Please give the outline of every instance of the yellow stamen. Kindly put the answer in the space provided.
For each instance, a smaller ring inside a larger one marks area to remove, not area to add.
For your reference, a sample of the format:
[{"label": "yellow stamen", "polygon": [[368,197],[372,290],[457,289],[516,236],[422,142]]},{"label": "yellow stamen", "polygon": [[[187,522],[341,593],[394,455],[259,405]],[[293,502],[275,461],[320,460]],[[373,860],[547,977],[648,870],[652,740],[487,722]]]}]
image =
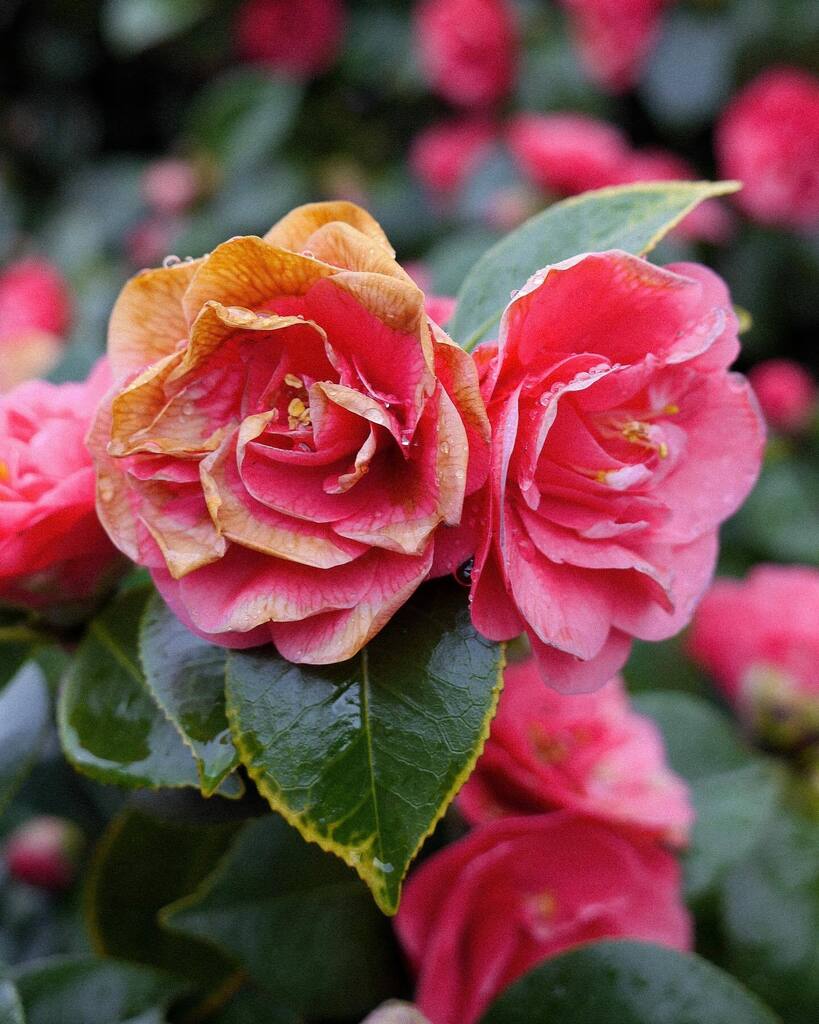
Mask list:
[{"label": "yellow stamen", "polygon": [[10,471],[6,462],[1,460],[0,461],[0,482],[6,482],[10,477]]},{"label": "yellow stamen", "polygon": [[298,398],[293,398],[288,406],[288,421],[290,430],[294,430],[300,427],[307,427],[311,425],[311,418],[310,411],[302,400]]},{"label": "yellow stamen", "polygon": [[678,405],[670,403],[664,407],[663,412],[668,415],[673,415],[679,413],[680,410]]},{"label": "yellow stamen", "polygon": [[291,373],[286,373],[284,380],[285,384],[290,387],[299,390],[304,388],[304,383],[300,378]]},{"label": "yellow stamen", "polygon": [[657,448],[658,454],[661,459],[667,458],[668,454],[668,445],[664,442],[660,442]]},{"label": "yellow stamen", "polygon": [[534,903],[539,915],[546,920],[553,918],[556,912],[557,902],[553,894],[549,890],[545,890],[535,896]]}]

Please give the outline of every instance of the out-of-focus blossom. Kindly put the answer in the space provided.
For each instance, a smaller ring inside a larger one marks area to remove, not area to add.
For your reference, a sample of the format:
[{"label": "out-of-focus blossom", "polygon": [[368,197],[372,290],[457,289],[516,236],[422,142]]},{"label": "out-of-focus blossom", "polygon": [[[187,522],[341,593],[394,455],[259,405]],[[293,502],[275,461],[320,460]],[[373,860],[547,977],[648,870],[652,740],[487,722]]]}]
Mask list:
[{"label": "out-of-focus blossom", "polygon": [[457,299],[455,297],[445,296],[428,295],[425,299],[425,307],[428,316],[440,326],[445,326],[454,314]]},{"label": "out-of-focus blossom", "polygon": [[246,0],[239,11],[236,26],[236,43],[239,56],[245,60],[266,65],[277,71],[300,78],[311,78],[327,70],[335,57],[343,35],[345,16],[344,6],[341,0]]},{"label": "out-of-focus blossom", "polygon": [[681,900],[679,867],[674,857],[656,843],[563,811],[529,817],[502,819],[480,827],[425,861],[409,878],[396,921],[397,933],[417,977],[416,1002],[433,1024],[474,1024],[494,997],[541,960],[579,944],[605,938],[633,938],[686,950],[691,944],[691,923]]},{"label": "out-of-focus blossom", "polygon": [[716,132],[716,148],[722,177],[740,179],[744,188],[734,196],[737,205],[750,217],[763,223],[798,228],[811,228],[819,225],[819,78],[805,71],[786,67],[767,70],[748,85],[732,100],[719,121]]},{"label": "out-of-focus blossom", "polygon": [[506,641],[526,630],[545,681],[563,691],[593,690],[610,678],[626,661],[632,636],[654,641],[674,635],[688,621],[714,570],[718,527],[744,500],[759,473],[764,440],[762,419],[748,382],[727,369],[738,353],[737,322],[725,283],[709,269],[692,263],[661,268],[620,251],[581,255],[541,270],[513,297],[502,318],[499,344],[482,346],[476,353],[492,430],[492,466],[486,486],[469,500],[449,552],[452,562],[475,551],[470,595],[473,623],[488,638]]},{"label": "out-of-focus blossom", "polygon": [[149,267],[160,263],[169,253],[170,247],[180,230],[180,222],[174,218],[161,215],[150,215],[132,227],[125,235],[124,244],[126,254],[131,264],[137,268]]},{"label": "out-of-focus blossom", "polygon": [[366,1017],[362,1024],[430,1024],[427,1018],[423,1016],[417,1008],[411,1004],[396,1000],[389,1000]]},{"label": "out-of-focus blossom", "polygon": [[511,88],[517,68],[518,56],[517,24],[514,10],[507,0],[421,0],[415,11],[416,41],[421,67],[431,87],[452,104],[463,107],[485,107],[503,99]]},{"label": "out-of-focus blossom", "polygon": [[62,338],[68,328],[71,307],[70,292],[67,284],[55,267],[41,258],[27,258],[11,264],[0,275],[0,394],[24,380],[45,374],[55,365],[62,350]]},{"label": "out-of-focus blossom", "polygon": [[489,227],[504,233],[511,231],[539,211],[543,207],[540,198],[533,188],[524,183],[518,183],[498,189],[487,197],[483,211],[483,218]]},{"label": "out-of-focus blossom", "polygon": [[62,818],[44,815],[31,819],[13,831],[5,843],[3,855],[11,877],[36,887],[56,892],[67,890],[76,876],[79,856],[83,845],[83,837],[76,825]]},{"label": "out-of-focus blossom", "polygon": [[689,652],[711,674],[754,732],[779,746],[795,746],[807,739],[815,745],[819,718],[819,569],[803,566],[759,565],[743,580],[718,579],[709,590],[696,613],[689,638]]},{"label": "out-of-focus blossom", "polygon": [[171,158],[152,161],[145,170],[142,180],[142,192],[148,206],[157,213],[166,217],[171,217],[185,212],[197,199],[200,187],[200,179],[196,168],[189,160]]},{"label": "out-of-focus blossom", "polygon": [[489,739],[474,772],[458,796],[459,809],[473,825],[504,816],[539,813],[560,808],[581,812],[604,821],[632,826],[650,836],[678,844],[685,842],[694,816],[685,784],[667,768],[661,735],[651,721],[636,713],[630,706],[622,680],[616,676],[594,694],[564,695],[544,686],[533,660],[510,664],[505,671],[504,688]]},{"label": "out-of-focus blossom", "polygon": [[41,381],[27,381],[0,398],[0,602],[38,609],[69,603],[95,595],[110,579],[122,561],[98,521],[95,509],[94,469],[84,439],[98,402],[111,382],[107,365],[102,360],[86,382],[55,385]]},{"label": "out-of-focus blossom", "polygon": [[[522,173],[548,195],[567,196],[608,186],[641,182],[697,179],[697,173],[682,158],[661,149],[634,149],[621,131],[613,125],[587,115],[566,113],[548,114],[524,113],[513,119],[507,130],[508,145]],[[728,213],[719,201],[712,199],[701,204],[684,219],[675,231],[685,238],[715,242],[724,242],[730,233],[731,223]]]},{"label": "out-of-focus blossom", "polygon": [[656,41],[663,9],[674,0],[561,0],[569,15],[572,31],[582,61],[590,77],[602,87],[612,92],[624,92],[636,83],[645,60]]},{"label": "out-of-focus blossom", "polygon": [[793,360],[783,358],[767,360],[757,364],[749,371],[748,376],[769,426],[774,430],[797,433],[805,429],[811,422],[817,403],[817,388],[808,370]]},{"label": "out-of-focus blossom", "polygon": [[324,664],[351,657],[375,635],[428,575],[432,567],[438,526],[459,523],[465,495],[480,487],[488,468],[488,425],[473,361],[426,316],[424,296],[399,265],[381,227],[363,210],[349,203],[313,203],[290,212],[263,237],[235,237],[201,259],[147,271],[128,282],[114,306],[109,329],[109,355],[117,383],[100,408],[89,442],[98,466],[98,513],[116,544],[133,560],[149,568],[166,601],[191,629],[224,646],[245,647],[272,642],[291,661]]},{"label": "out-of-focus blossom", "polygon": [[436,196],[449,197],[458,192],[487,154],[496,135],[496,130],[490,121],[482,118],[466,118],[461,120],[438,123],[422,130],[413,141],[409,157],[412,170],[428,191]]}]

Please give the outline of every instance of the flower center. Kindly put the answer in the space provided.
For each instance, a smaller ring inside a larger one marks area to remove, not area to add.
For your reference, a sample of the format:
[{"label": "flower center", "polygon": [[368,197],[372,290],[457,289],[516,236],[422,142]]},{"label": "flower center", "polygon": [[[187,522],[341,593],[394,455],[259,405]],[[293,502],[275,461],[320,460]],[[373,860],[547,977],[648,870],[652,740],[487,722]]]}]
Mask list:
[{"label": "flower center", "polygon": [[4,460],[0,460],[0,482],[7,482],[10,478],[10,471],[8,465]]}]

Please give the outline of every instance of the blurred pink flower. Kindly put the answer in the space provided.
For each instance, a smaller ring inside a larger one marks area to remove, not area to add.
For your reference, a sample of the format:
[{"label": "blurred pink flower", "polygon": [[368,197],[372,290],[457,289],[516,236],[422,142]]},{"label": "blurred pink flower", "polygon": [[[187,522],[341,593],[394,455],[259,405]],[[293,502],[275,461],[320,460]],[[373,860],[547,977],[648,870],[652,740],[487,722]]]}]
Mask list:
[{"label": "blurred pink flower", "polygon": [[757,364],[749,371],[748,376],[767,421],[772,429],[787,432],[798,432],[810,425],[817,403],[817,387],[807,369],[793,360],[782,358],[767,360]]},{"label": "blurred pink flower", "polygon": [[762,419],[747,380],[727,370],[738,353],[737,322],[725,283],[707,267],[683,263],[661,268],[620,251],[583,254],[538,271],[513,299],[502,318],[499,345],[485,345],[475,352],[492,429],[492,466],[487,484],[467,501],[462,526],[452,533],[448,555],[452,565],[475,551],[470,593],[473,623],[488,638],[505,641],[526,631],[545,681],[563,692],[596,689],[625,663],[632,637],[659,641],[686,625],[714,570],[718,527],[743,501],[758,475],[764,442]]},{"label": "blurred pink flower", "polygon": [[[523,113],[514,118],[507,129],[507,143],[522,173],[546,193],[567,196],[608,186],[641,182],[673,180],[694,180],[699,176],[686,161],[674,154],[660,149],[633,149],[624,134],[615,126],[587,115],[568,113],[542,114]],[[692,211],[675,230],[682,238],[723,243],[731,233],[731,222],[727,210],[716,200],[708,200]]]},{"label": "blurred pink flower", "polygon": [[582,61],[589,76],[599,85],[612,92],[624,92],[636,83],[645,60],[656,40],[663,8],[674,0],[561,0],[569,15],[572,31]]},{"label": "blurred pink flower", "polygon": [[344,4],[339,0],[246,0],[239,11],[236,26],[236,46],[241,59],[266,65],[275,70],[301,78],[311,78],[327,70],[335,57],[342,39],[345,17]]},{"label": "blurred pink flower", "polygon": [[396,920],[397,933],[417,978],[416,1003],[433,1024],[473,1024],[493,998],[540,961],[581,943],[606,938],[637,938],[684,950],[691,945],[691,922],[681,900],[679,867],[674,857],[655,843],[566,811],[534,816],[502,819],[479,827],[464,838],[430,857],[410,876]]},{"label": "blurred pink flower", "polygon": [[0,393],[7,391],[22,381],[47,373],[58,360],[62,347],[62,337],[68,328],[71,304],[69,287],[57,269],[42,258],[27,258],[11,264],[0,275]]},{"label": "blurred pink flower", "polygon": [[685,783],[666,766],[662,738],[652,722],[632,710],[621,678],[616,676],[594,694],[562,695],[544,686],[533,660],[508,665],[498,712],[491,728],[491,735],[475,770],[459,794],[458,807],[472,825],[511,815],[533,814],[560,808],[577,811],[601,820],[631,826],[651,836],[677,844],[685,843],[694,817]]},{"label": "blurred pink flower", "polygon": [[761,222],[798,228],[810,228],[819,224],[819,79],[806,71],[786,67],[770,69],[758,76],[735,97],[722,115],[716,130],[716,148],[722,177],[739,179],[745,187],[735,197],[736,204],[750,217]]},{"label": "blurred pink flower", "polygon": [[410,165],[415,175],[430,193],[447,198],[458,192],[488,152],[496,135],[496,131],[491,122],[482,118],[466,118],[435,124],[421,130],[413,141],[409,155]]},{"label": "blurred pink flower", "polygon": [[27,381],[0,398],[0,602],[40,609],[94,596],[121,560],[97,519],[95,508],[95,481],[91,458],[84,439],[97,405],[111,381],[106,361],[100,361],[86,382],[55,385],[41,381]]},{"label": "blurred pink flower", "polygon": [[133,226],[125,235],[124,246],[127,257],[133,266],[139,268],[151,267],[161,263],[166,256],[170,255],[169,249],[181,228],[179,221],[172,217],[154,214],[148,216]]},{"label": "blurred pink flower", "polygon": [[515,11],[507,0],[421,0],[415,11],[415,30],[421,68],[432,89],[452,104],[463,107],[484,107],[502,100],[512,87],[518,60],[518,38]]},{"label": "blurred pink flower", "polygon": [[185,212],[197,199],[200,183],[198,172],[190,161],[177,158],[166,158],[153,161],[146,167],[142,180],[142,192],[148,206],[159,215],[172,216]]}]

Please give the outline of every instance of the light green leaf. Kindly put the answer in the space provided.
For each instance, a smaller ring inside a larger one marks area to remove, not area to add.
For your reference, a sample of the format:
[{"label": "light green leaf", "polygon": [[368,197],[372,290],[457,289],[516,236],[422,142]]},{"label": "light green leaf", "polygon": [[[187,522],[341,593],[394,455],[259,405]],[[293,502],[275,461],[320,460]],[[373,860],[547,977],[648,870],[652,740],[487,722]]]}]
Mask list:
[{"label": "light green leaf", "polygon": [[228,856],[196,893],[167,908],[162,915],[162,924],[192,938],[207,941],[234,957],[269,994],[273,1002],[309,1016],[349,1018],[361,1013],[396,989],[398,960],[389,924],[378,911],[362,883],[336,859],[311,846],[275,814],[247,823]]},{"label": "light green leaf", "polygon": [[360,874],[385,913],[395,913],[406,868],[471,771],[485,741],[501,685],[503,650],[479,637],[472,626],[462,591],[450,582],[425,586],[357,657],[341,664],[324,666],[294,665],[270,651],[231,652],[228,663],[227,712],[242,760],[263,796],[307,839],[340,856]]},{"label": "light green leaf", "polygon": [[109,44],[121,54],[128,56],[139,53],[179,35],[205,16],[210,5],[208,0],[106,0],[102,10],[102,30]]},{"label": "light green leaf", "polygon": [[647,253],[677,224],[703,200],[737,191],[738,185],[732,182],[659,182],[619,186],[586,193],[560,202],[531,218],[496,244],[475,265],[459,291],[456,312],[447,327],[449,334],[469,351],[484,338],[496,336],[498,324],[512,292],[522,287],[533,273],[546,266],[584,252],[618,249],[641,255]]},{"label": "light green leaf", "polygon": [[40,667],[32,660],[22,666],[5,686],[0,689],[0,811],[5,806],[27,774],[37,756],[48,721],[50,703],[45,677]]},{"label": "light green leaf", "polygon": [[36,962],[18,969],[15,973],[15,979],[25,1013],[26,1024],[121,1024],[157,1006],[167,1007],[185,988],[179,981],[157,970],[139,965],[92,957],[72,957]]},{"label": "light green leaf", "polygon": [[149,600],[141,621],[139,647],[145,680],[157,703],[176,728],[182,741],[193,751],[203,794],[211,795],[238,764],[238,754],[233,744],[225,714],[225,690],[226,650],[201,639],[187,629],[167,607],[157,593]]},{"label": "light green leaf", "polygon": [[618,1024],[781,1024],[776,1016],[739,983],[700,957],[645,943],[629,941],[604,941],[582,946],[541,963],[507,990],[480,1020],[482,1024]]},{"label": "light green leaf", "polygon": [[174,726],[156,704],[146,684],[140,667],[137,640],[138,624],[149,595],[148,591],[135,589],[121,595],[91,624],[77,651],[60,697],[58,712],[61,740],[66,755],[76,768],[100,781],[129,787],[198,786],[198,776],[193,755],[180,738]]}]

